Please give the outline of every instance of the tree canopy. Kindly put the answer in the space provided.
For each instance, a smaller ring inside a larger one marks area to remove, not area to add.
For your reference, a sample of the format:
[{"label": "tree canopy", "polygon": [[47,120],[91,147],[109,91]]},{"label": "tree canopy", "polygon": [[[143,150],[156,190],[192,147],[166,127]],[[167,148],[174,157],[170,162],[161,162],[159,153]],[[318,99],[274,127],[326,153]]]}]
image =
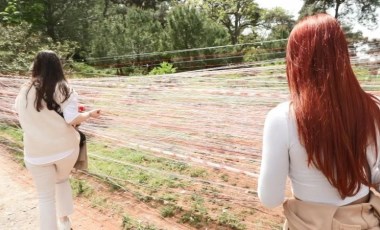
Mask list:
[{"label": "tree canopy", "polygon": [[[253,0],[190,0],[186,1],[178,0],[0,0],[0,24],[5,34],[9,31],[14,31],[22,37],[30,37],[37,45],[30,50],[36,50],[36,47],[62,47],[62,44],[71,44],[64,47],[65,52],[70,51],[73,58],[77,61],[82,61],[103,67],[122,68],[128,65],[145,64],[146,72],[159,65],[163,61],[178,60],[184,62],[197,60],[199,66],[206,65],[215,65],[222,63],[238,62],[244,58],[244,51],[248,50],[252,53],[250,60],[260,60],[270,56],[262,54],[265,49],[274,49],[282,51],[285,45],[284,41],[288,36],[295,22],[292,16],[282,8],[263,9]],[[368,26],[376,25],[378,18],[375,11],[379,8],[379,0],[305,0],[300,16],[321,12],[330,12],[343,23],[351,40],[363,39],[361,34],[349,32],[353,22],[358,21]],[[0,44],[21,44],[18,38],[8,35],[0,39]],[[274,40],[279,42],[267,43],[259,47],[254,45],[247,49],[238,43],[252,44],[264,40]],[[12,60],[13,55],[7,55],[20,49],[15,47],[3,53],[6,60]],[[180,54],[168,51],[198,49]],[[153,57],[151,53],[162,53],[158,56]],[[208,47],[220,47],[219,51]],[[97,63],[93,60],[103,60]]]},{"label": "tree canopy", "polygon": [[304,0],[304,4],[300,12],[300,18],[306,15],[310,15],[319,12],[329,12],[330,9],[333,13],[333,16],[339,20],[347,24],[353,24],[358,22],[367,27],[372,28],[377,26],[379,18],[378,10],[380,6],[380,0]]}]

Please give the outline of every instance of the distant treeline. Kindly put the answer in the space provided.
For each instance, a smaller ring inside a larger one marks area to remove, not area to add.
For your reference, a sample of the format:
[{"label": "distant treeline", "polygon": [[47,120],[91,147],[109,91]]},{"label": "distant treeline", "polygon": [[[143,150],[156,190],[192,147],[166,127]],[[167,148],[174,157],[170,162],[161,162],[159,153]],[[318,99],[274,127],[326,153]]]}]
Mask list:
[{"label": "distant treeline", "polygon": [[[253,61],[284,57],[286,40],[297,19],[281,8],[263,9],[253,0],[205,0],[201,1],[147,0],[0,0],[0,29],[2,36],[0,40],[0,67],[2,72],[27,71],[34,54],[40,49],[54,49],[65,59],[84,63],[100,69],[107,69],[118,74],[128,75],[136,72],[147,73],[167,62],[180,71],[240,63],[244,61]],[[300,17],[329,9],[346,9],[343,4],[334,4],[335,1],[306,1],[300,13]],[[376,14],[372,12],[373,6],[379,5],[379,1],[367,1],[359,0],[349,6],[358,5],[370,2],[372,6],[363,8],[363,13],[358,16],[367,15],[359,19],[371,26],[369,22],[376,23]],[[350,37],[357,40],[362,38],[360,33],[351,33]],[[343,12],[336,18],[354,13]],[[344,21],[348,32],[350,21]],[[74,63],[71,68],[83,70]]]}]

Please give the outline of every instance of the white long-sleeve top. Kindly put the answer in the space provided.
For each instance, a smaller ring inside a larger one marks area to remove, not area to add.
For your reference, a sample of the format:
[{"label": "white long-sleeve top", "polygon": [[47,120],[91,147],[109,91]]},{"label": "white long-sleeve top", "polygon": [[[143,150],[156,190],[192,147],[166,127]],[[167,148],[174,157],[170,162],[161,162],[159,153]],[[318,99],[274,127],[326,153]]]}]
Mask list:
[{"label": "white long-sleeve top", "polygon": [[[269,112],[266,118],[264,127],[263,138],[262,159],[259,179],[258,184],[258,195],[264,206],[271,208],[278,206],[283,203],[285,196],[285,186],[287,177],[290,177],[293,195],[299,199],[305,201],[329,204],[340,206],[348,204],[358,199],[363,197],[369,193],[369,187],[362,185],[358,193],[351,197],[341,198],[336,188],[331,185],[321,171],[315,168],[312,164],[308,167],[306,150],[300,142],[298,135],[295,117],[290,108],[290,102],[285,102],[280,104]],[[367,159],[371,168],[372,182],[380,182],[380,173],[378,168],[379,162],[379,156],[376,160],[375,154],[375,150],[373,146],[369,146],[367,150]]]},{"label": "white long-sleeve top", "polygon": [[73,89],[69,98],[62,103],[62,95],[56,94],[60,92],[56,89],[55,99],[59,104],[64,115],[64,119],[54,111],[46,109],[46,105],[43,100],[44,108],[38,112],[34,106],[34,102],[36,95],[36,90],[34,86],[30,87],[30,82],[22,86],[15,102],[15,107],[22,128],[24,133],[23,137],[24,145],[24,160],[32,164],[40,165],[50,163],[64,158],[78,151],[79,147],[79,134],[69,123],[79,115],[78,108],[78,98],[77,94]]}]

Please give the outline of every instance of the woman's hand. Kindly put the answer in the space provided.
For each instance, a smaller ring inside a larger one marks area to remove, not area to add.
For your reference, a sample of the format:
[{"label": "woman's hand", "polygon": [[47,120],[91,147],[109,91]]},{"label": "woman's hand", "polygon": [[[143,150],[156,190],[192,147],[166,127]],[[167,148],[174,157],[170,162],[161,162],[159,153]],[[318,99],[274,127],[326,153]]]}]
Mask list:
[{"label": "woman's hand", "polygon": [[101,115],[101,111],[100,109],[96,109],[88,112],[79,113],[77,117],[71,122],[68,124],[75,126],[76,126],[90,118],[97,118]]},{"label": "woman's hand", "polygon": [[96,110],[91,110],[89,113],[89,117],[96,118],[98,118],[101,114],[101,110],[99,109],[94,109]]}]

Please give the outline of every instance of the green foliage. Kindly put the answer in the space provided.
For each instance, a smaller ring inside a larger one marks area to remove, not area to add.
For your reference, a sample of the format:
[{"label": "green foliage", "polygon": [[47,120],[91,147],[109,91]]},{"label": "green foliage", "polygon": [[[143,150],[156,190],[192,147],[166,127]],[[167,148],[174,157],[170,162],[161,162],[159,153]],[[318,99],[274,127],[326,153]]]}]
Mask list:
[{"label": "green foliage", "polygon": [[168,217],[172,217],[174,216],[176,211],[176,207],[172,205],[165,205],[167,206],[162,207],[160,211],[161,216],[165,218]]},{"label": "green foliage", "polygon": [[168,2],[168,0],[124,0],[120,1],[112,0],[110,1],[117,4],[123,3],[122,4],[129,7],[133,6],[144,9],[155,9],[161,4],[159,3]]},{"label": "green foliage", "polygon": [[151,56],[145,54],[150,53],[158,50],[160,45],[160,39],[162,32],[162,26],[155,18],[154,12],[150,10],[144,10],[140,8],[128,8],[127,14],[119,14],[110,16],[98,22],[93,24],[91,30],[93,35],[89,47],[91,58],[86,59],[88,63],[93,65],[108,66],[114,66],[118,67],[117,74],[122,75],[138,75],[147,74],[149,71],[145,63],[149,63],[153,61]]},{"label": "green foliage", "polygon": [[123,214],[122,221],[122,229],[124,230],[128,230],[132,228],[133,227],[132,218],[129,216],[125,214],[124,216]]},{"label": "green foliage", "polygon": [[[242,46],[219,49],[206,49],[206,47],[224,46],[230,44],[251,42],[264,39],[280,39],[288,37],[294,22],[291,16],[280,7],[269,10],[260,9],[253,0],[197,0],[181,1],[159,0],[41,0],[0,0],[0,31],[4,37],[0,39],[0,64],[1,72],[26,72],[36,52],[42,49],[52,49],[59,52],[66,59],[71,55],[73,60],[84,62],[89,65],[70,63],[69,70],[83,72],[85,76],[112,75],[130,75],[163,74],[186,70],[214,67],[236,63],[246,60],[250,61],[281,57],[278,53],[274,55],[267,55],[261,50],[269,48],[265,45],[254,46],[252,50]],[[357,21],[369,27],[376,25],[378,18],[376,12],[380,5],[379,0],[354,0],[350,1],[340,0],[305,0],[301,15],[306,15],[333,9],[336,16],[345,26]],[[349,39],[356,41],[362,39],[361,33],[353,33],[348,29]],[[165,61],[173,64],[176,68],[166,66],[154,67]],[[164,52],[174,50],[187,50],[184,52]],[[267,33],[260,37],[260,32],[264,29]],[[283,47],[269,47],[277,50]]]},{"label": "green foliage", "polygon": [[224,182],[228,182],[229,178],[230,177],[226,174],[222,174],[220,177]]},{"label": "green foliage", "polygon": [[154,226],[148,223],[145,223],[141,221],[137,220],[135,220],[128,215],[126,214],[124,214],[122,220],[122,229],[125,230],[156,230],[158,229]]},{"label": "green foliage", "polygon": [[0,25],[0,34],[3,34],[0,38],[0,66],[1,72],[6,73],[13,72],[26,73],[29,69],[35,56],[38,51],[46,49],[54,50],[60,56],[64,59],[68,59],[74,51],[77,43],[66,41],[62,43],[58,42],[54,42],[38,33],[31,32],[31,25],[26,23],[22,23],[19,25]]},{"label": "green foliage", "polygon": [[190,176],[193,177],[201,177],[205,176],[207,172],[203,169],[198,169],[194,168],[196,169],[191,169],[190,172]]},{"label": "green foliage", "polygon": [[167,17],[168,24],[165,30],[163,49],[170,50],[179,50],[196,48],[214,46],[223,45],[227,44],[227,34],[225,29],[208,18],[205,13],[194,7],[189,5],[179,5],[172,8]]},{"label": "green foliage", "polygon": [[37,27],[45,22],[43,15],[45,7],[43,0],[33,0],[29,1],[21,0],[9,0],[3,12],[0,13],[1,20],[8,24],[19,24],[22,22],[26,22],[32,25]]},{"label": "green foliage", "polygon": [[161,201],[163,202],[161,203],[171,203],[177,201],[178,198],[176,194],[168,193],[167,193],[163,195],[158,199]]},{"label": "green foliage", "polygon": [[196,195],[192,195],[191,200],[192,198],[192,206],[190,210],[185,212],[181,217],[181,219],[180,219],[182,223],[188,223],[193,226],[199,228],[204,224],[208,222],[209,221],[209,217],[207,213],[207,209],[204,204],[204,200],[201,196],[194,194]]},{"label": "green foliage", "polygon": [[[225,28],[209,19],[204,12],[200,9],[190,5],[182,4],[171,9],[167,17],[167,24],[162,42],[162,50],[182,50],[205,47],[219,46],[228,44],[228,35]],[[201,68],[208,65],[217,65],[221,63],[226,63],[225,59],[218,58],[218,53],[214,50],[205,49],[203,50],[189,50],[185,52],[179,52],[167,56],[171,58],[178,69],[186,69]]]},{"label": "green foliage", "polygon": [[354,0],[350,1],[340,0],[304,0],[304,4],[300,12],[299,19],[307,15],[311,15],[320,12],[326,12],[330,9],[334,10],[333,11],[333,16],[338,19],[343,23],[347,25],[353,25],[359,22],[361,24],[366,27],[371,28],[376,28],[379,20],[378,10],[380,6],[380,0]]},{"label": "green foliage", "polygon": [[[144,10],[137,8],[129,8],[127,15],[116,15],[105,18],[101,21],[93,24],[92,29],[93,38],[91,42],[91,56],[96,57],[115,56],[126,55],[123,57],[116,57],[111,61],[119,60],[120,64],[128,64],[132,65],[142,59],[142,54],[145,53],[152,52],[158,49],[160,33],[161,33],[162,29],[161,25],[155,20],[153,12],[148,10]],[[134,54],[128,56],[126,54]],[[91,59],[88,60],[91,64]]]},{"label": "green foliage", "polygon": [[6,138],[12,142],[20,144],[17,146],[21,147],[22,145],[21,141],[22,143],[23,134],[22,130],[7,124],[1,122],[0,125],[0,137]]},{"label": "green foliage", "polygon": [[8,4],[9,0],[0,0],[0,12],[4,10]]},{"label": "green foliage", "polygon": [[206,9],[209,15],[220,24],[224,26],[227,30],[230,36],[231,43],[236,44],[245,29],[251,28],[256,26],[259,22],[261,11],[257,3],[251,0],[205,0],[202,6]]},{"label": "green foliage", "polygon": [[65,69],[68,74],[73,75],[78,78],[87,77],[107,76],[112,75],[110,76],[116,75],[116,71],[115,69],[107,68],[97,68],[93,66],[91,66],[83,62],[77,62],[73,61],[66,65],[65,64]]},{"label": "green foliage", "polygon": [[[184,186],[184,182],[182,181],[164,174],[157,173],[144,170],[135,170],[135,168],[127,165],[106,162],[95,158],[92,161],[92,165],[90,165],[90,169],[98,173],[104,174],[119,178],[137,186],[142,186],[150,192],[154,192],[158,189],[169,188],[176,188]],[[124,149],[120,150],[110,149],[108,150],[100,147],[95,148],[92,144],[88,146],[90,152],[101,152],[101,154],[105,156],[110,157],[135,164],[140,164],[145,166],[155,168],[159,167],[164,168],[166,161],[155,158],[149,156],[142,158],[134,156],[132,155],[136,154],[141,156],[140,152]],[[136,161],[142,163],[135,163]]]},{"label": "green foliage", "polygon": [[31,25],[31,29],[35,32],[41,32],[43,35],[48,36],[55,41],[63,41],[69,38],[70,40],[79,42],[79,43],[84,44],[84,40],[88,40],[88,27],[92,18],[91,16],[94,15],[94,9],[93,5],[99,0],[80,0],[76,1],[56,0],[52,1],[38,0],[10,0],[4,10],[0,15],[1,21],[7,24],[17,25],[23,22],[25,22]]},{"label": "green foliage", "polygon": [[77,179],[73,178],[70,179],[72,189],[73,191],[73,195],[76,196],[90,197],[94,192],[94,189],[84,180]]},{"label": "green foliage", "polygon": [[[261,61],[273,59],[282,59],[285,58],[286,53],[285,53],[287,41],[283,40],[284,41],[270,42],[264,42],[256,46],[247,48],[245,50],[244,61],[246,62]],[[270,65],[275,64],[282,64],[283,60],[281,60],[280,63],[269,63]]]},{"label": "green foliage", "polygon": [[261,16],[262,24],[262,26],[270,33],[264,38],[270,40],[280,39],[284,39],[288,38],[289,35],[295,23],[295,22],[292,17],[294,17],[293,16],[287,13],[283,8],[279,7],[275,7],[275,8],[268,10],[263,10],[263,12]]},{"label": "green foliage", "polygon": [[23,154],[22,148],[23,148],[22,140],[23,136],[22,130],[17,127],[6,123],[0,122],[0,144],[9,147],[8,151],[13,154],[14,159],[19,163],[23,165],[24,165]]},{"label": "green foliage", "polygon": [[[44,15],[52,14],[49,16],[45,16],[48,22],[44,24],[44,28],[52,38],[58,41],[76,41],[79,45],[75,51],[81,58],[86,55],[89,49],[88,45],[92,39],[92,31],[90,29],[92,24],[100,18],[101,10],[102,8],[99,4],[103,2],[102,0],[77,0],[73,1],[61,0],[56,0],[52,1],[43,1],[46,2],[51,2],[46,6]],[[50,13],[48,9],[51,8],[53,12]]]},{"label": "green foliage", "polygon": [[241,222],[237,217],[230,213],[226,210],[223,210],[222,214],[218,217],[218,223],[222,225],[227,226],[234,230],[244,230],[246,229],[246,225]]},{"label": "green foliage", "polygon": [[167,62],[162,62],[159,67],[156,67],[152,69],[152,70],[148,73],[152,75],[156,75],[169,74],[174,73],[176,72],[176,68],[173,67],[173,65]]}]

